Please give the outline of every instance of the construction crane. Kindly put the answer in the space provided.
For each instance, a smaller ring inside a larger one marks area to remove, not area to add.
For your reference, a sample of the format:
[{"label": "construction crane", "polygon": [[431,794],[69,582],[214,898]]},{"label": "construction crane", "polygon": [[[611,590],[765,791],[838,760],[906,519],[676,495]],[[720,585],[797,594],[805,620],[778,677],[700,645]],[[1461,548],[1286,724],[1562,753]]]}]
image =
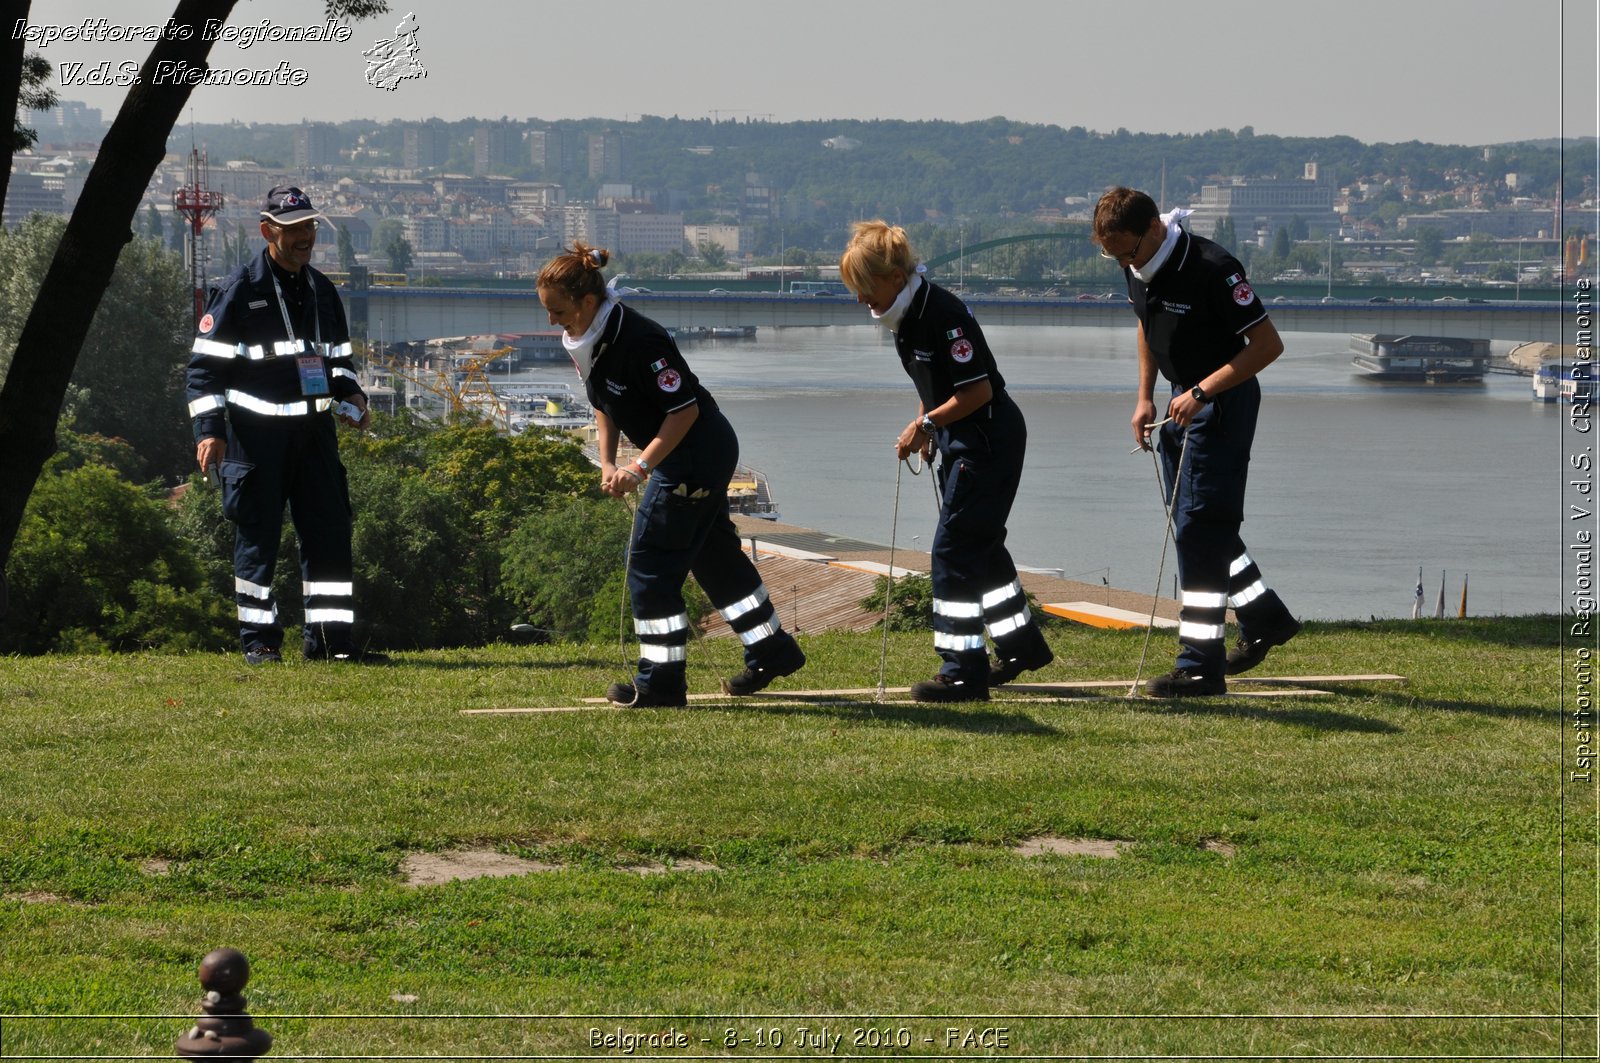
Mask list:
[{"label": "construction crane", "polygon": [[398,377],[439,398],[449,415],[469,414],[489,420],[498,427],[507,427],[508,418],[504,402],[495,393],[487,377],[487,367],[495,361],[513,352],[513,346],[502,346],[497,348],[473,353],[463,361],[461,352],[446,352],[440,356],[450,361],[435,368],[424,368],[387,355],[382,360],[383,364]]}]

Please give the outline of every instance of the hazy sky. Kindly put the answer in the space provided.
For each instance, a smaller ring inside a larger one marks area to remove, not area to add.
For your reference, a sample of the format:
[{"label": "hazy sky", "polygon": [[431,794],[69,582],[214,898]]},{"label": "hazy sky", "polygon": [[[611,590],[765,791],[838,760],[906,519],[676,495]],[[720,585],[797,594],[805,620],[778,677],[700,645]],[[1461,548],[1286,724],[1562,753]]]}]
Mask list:
[{"label": "hazy sky", "polygon": [[[1596,9],[1594,0],[1152,0],[961,0],[884,3],[861,0],[607,0],[588,4],[539,0],[391,0],[391,15],[355,25],[348,43],[214,45],[212,66],[271,68],[283,60],[309,74],[303,88],[202,86],[191,97],[192,118],[199,122],[446,118],[703,117],[977,119],[993,116],[1106,131],[1189,133],[1251,125],[1259,133],[1469,144],[1596,133]],[[160,26],[175,8],[174,0],[32,0],[33,26],[76,26],[102,16],[115,26]],[[425,77],[388,91],[366,84],[363,53],[410,12],[414,12]],[[64,63],[141,62],[151,46],[142,42],[90,46],[58,42],[46,46],[63,98],[84,100],[112,117],[126,90],[60,86]],[[319,24],[321,0],[240,0],[229,26]]]}]

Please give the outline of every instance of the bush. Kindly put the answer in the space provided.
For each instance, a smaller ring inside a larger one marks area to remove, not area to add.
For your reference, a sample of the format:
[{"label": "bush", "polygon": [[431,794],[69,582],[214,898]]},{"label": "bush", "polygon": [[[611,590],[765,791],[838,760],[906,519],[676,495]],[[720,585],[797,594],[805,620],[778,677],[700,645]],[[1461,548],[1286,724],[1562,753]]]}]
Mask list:
[{"label": "bush", "polygon": [[[931,578],[925,575],[913,574],[900,577],[894,581],[892,606],[889,617],[889,631],[931,631],[933,624],[933,594]],[[859,602],[862,608],[882,615],[889,584],[888,577],[877,577],[873,593]],[[883,622],[880,618],[876,626],[881,628]]]},{"label": "bush", "polygon": [[127,482],[111,469],[98,464],[62,469],[67,460],[59,456],[47,465],[30,498],[8,566],[11,589],[10,610],[0,627],[0,650],[25,653],[152,649],[213,649],[228,645],[232,623],[231,599],[219,601],[188,548],[169,525],[165,503]]}]

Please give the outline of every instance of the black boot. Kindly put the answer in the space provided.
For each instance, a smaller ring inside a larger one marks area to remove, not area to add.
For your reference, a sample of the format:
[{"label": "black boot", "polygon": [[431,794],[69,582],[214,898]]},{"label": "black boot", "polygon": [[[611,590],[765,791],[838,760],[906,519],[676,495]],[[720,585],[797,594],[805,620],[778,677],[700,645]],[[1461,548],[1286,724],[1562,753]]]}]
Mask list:
[{"label": "black boot", "polygon": [[725,693],[734,696],[747,696],[766,688],[774,679],[794,673],[805,665],[807,657],[790,636],[786,648],[755,669],[748,667],[736,675],[723,680],[721,686]]},{"label": "black boot", "polygon": [[912,684],[910,690],[913,700],[920,702],[944,702],[985,701],[989,700],[989,693],[986,685],[954,679],[944,674],[938,674],[931,679]]}]

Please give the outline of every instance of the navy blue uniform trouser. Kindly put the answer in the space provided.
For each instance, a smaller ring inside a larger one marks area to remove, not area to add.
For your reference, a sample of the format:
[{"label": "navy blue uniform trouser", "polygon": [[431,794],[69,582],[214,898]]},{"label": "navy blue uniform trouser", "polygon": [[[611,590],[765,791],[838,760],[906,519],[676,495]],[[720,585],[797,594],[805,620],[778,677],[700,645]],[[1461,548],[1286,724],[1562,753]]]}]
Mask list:
[{"label": "navy blue uniform trouser", "polygon": [[330,413],[298,417],[268,417],[230,409],[226,456],[219,469],[224,514],[236,525],[234,558],[236,599],[242,646],[281,648],[283,633],[271,588],[281,535],[284,507],[288,505],[299,543],[304,611],[304,649],[309,656],[352,653],[353,608],[352,517],[345,469],[339,459],[336,430]]},{"label": "navy blue uniform trouser", "polygon": [[1259,381],[1252,380],[1223,392],[1207,403],[1190,424],[1185,452],[1184,429],[1171,421],[1160,429],[1159,450],[1168,502],[1178,490],[1173,522],[1181,593],[1178,666],[1214,678],[1223,677],[1226,655],[1224,626],[1227,607],[1235,610],[1243,637],[1250,638],[1290,626],[1294,619],[1275,592],[1268,590],[1240,535],[1248,468],[1260,403]]},{"label": "navy blue uniform trouser", "polygon": [[943,660],[940,673],[969,684],[986,687],[989,665],[984,636],[986,630],[1001,658],[1036,659],[1049,649],[1034,622],[1012,558],[1004,545],[1007,519],[1020,484],[1026,445],[1026,425],[1020,410],[1007,394],[998,395],[986,408],[938,431],[936,441],[941,457],[941,513],[932,546],[935,648]]},{"label": "navy blue uniform trouser", "polygon": [[743,551],[728,510],[728,486],[737,464],[738,440],[730,424],[720,411],[702,412],[686,436],[649,476],[634,518],[628,585],[641,650],[634,685],[665,696],[684,692],[689,623],[681,586],[690,572],[742,641],[746,666],[757,669],[796,650],[792,636],[783,631],[756,568]]}]

